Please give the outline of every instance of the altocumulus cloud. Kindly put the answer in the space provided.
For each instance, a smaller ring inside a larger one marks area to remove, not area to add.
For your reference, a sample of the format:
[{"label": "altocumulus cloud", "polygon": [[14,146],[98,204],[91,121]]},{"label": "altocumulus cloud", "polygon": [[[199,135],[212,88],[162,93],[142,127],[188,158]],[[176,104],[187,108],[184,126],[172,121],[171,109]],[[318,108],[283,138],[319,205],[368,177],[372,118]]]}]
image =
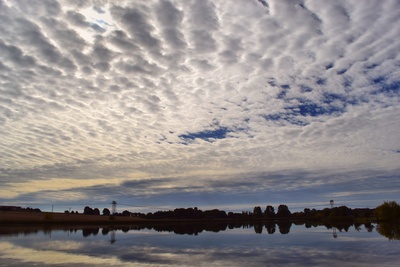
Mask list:
[{"label": "altocumulus cloud", "polygon": [[[400,3],[396,1],[319,1],[315,0],[275,1],[248,0],[228,1],[78,1],[14,1],[0,0],[0,138],[0,177],[2,181],[0,200],[5,203],[79,202],[84,203],[120,199],[124,202],[173,205],[177,204],[238,207],[248,205],[280,202],[312,204],[327,201],[334,197],[347,203],[373,207],[399,194],[400,130],[399,88],[400,84]],[[377,189],[365,188],[368,184],[379,185]]]}]

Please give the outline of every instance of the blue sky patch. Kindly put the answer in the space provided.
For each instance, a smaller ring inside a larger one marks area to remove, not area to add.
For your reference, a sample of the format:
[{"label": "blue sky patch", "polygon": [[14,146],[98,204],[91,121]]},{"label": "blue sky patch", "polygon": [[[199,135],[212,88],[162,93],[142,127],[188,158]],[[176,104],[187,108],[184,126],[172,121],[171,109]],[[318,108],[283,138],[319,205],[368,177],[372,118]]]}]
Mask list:
[{"label": "blue sky patch", "polygon": [[372,81],[377,85],[378,89],[375,93],[382,93],[386,95],[392,96],[396,95],[399,96],[400,92],[400,81],[396,81],[391,83],[386,83],[386,81],[385,79],[381,77],[374,80]]},{"label": "blue sky patch", "polygon": [[284,125],[288,122],[295,125],[300,126],[304,126],[309,124],[310,122],[308,117],[316,117],[326,115],[336,115],[344,113],[345,109],[339,107],[331,104],[334,100],[347,101],[344,97],[334,94],[327,94],[324,101],[325,105],[321,105],[313,102],[301,99],[296,99],[301,103],[296,105],[292,105],[285,108],[283,112],[265,115],[263,116],[266,120],[271,121],[279,122],[280,120]]},{"label": "blue sky patch", "polygon": [[300,85],[300,89],[302,93],[308,92],[312,92],[314,90],[312,88],[306,85]]},{"label": "blue sky patch", "polygon": [[320,85],[325,85],[326,83],[326,79],[318,78],[316,81],[317,84]]},{"label": "blue sky patch", "polygon": [[272,121],[277,122],[282,124],[282,126],[288,123],[294,125],[301,126],[305,126],[309,124],[307,121],[303,120],[302,120],[291,114],[285,113],[278,113],[274,114],[271,114],[263,116],[267,121]]},{"label": "blue sky patch", "polygon": [[184,140],[190,140],[201,139],[210,142],[214,139],[222,139],[226,138],[227,134],[232,131],[226,127],[219,127],[219,128],[211,130],[207,130],[196,132],[184,134],[179,135],[178,137]]},{"label": "blue sky patch", "polygon": [[335,64],[331,63],[327,65],[326,65],[325,69],[328,70],[334,67],[334,65]]},{"label": "blue sky patch", "polygon": [[282,89],[278,95],[277,96],[278,99],[283,99],[285,98],[287,93],[290,89],[291,88],[290,85],[286,84],[282,84],[284,85],[280,85],[281,90]]}]

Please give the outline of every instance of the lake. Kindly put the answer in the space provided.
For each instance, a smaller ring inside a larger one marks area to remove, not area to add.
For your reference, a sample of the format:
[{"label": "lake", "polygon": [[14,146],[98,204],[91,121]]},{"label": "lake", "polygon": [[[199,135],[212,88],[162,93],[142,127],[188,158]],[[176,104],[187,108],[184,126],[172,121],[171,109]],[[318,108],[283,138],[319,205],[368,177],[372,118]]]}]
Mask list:
[{"label": "lake", "polygon": [[[89,226],[82,227],[52,226],[33,227],[11,226],[0,225],[0,266],[247,266],[400,266],[400,243],[396,232],[393,238],[393,230],[378,229],[376,224],[359,225],[329,226],[282,224],[220,224],[205,225],[164,225],[144,226],[138,225],[120,226],[116,228]],[[382,235],[382,231],[390,232],[386,236]]]}]

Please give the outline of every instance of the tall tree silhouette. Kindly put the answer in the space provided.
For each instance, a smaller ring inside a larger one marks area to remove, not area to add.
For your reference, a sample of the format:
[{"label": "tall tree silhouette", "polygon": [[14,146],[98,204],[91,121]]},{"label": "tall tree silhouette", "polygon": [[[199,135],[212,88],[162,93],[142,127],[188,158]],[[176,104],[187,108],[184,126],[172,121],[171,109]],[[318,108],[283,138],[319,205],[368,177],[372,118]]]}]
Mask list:
[{"label": "tall tree silhouette", "polygon": [[275,216],[275,211],[273,206],[269,205],[268,205],[265,210],[264,214],[266,218],[274,218]]},{"label": "tall tree silhouette", "polygon": [[276,214],[278,218],[286,218],[290,217],[291,213],[289,210],[288,206],[282,204],[280,205],[279,205],[277,214]]},{"label": "tall tree silhouette", "polygon": [[255,217],[261,217],[262,215],[262,211],[260,206],[256,206],[255,208],[254,206],[253,213]]}]

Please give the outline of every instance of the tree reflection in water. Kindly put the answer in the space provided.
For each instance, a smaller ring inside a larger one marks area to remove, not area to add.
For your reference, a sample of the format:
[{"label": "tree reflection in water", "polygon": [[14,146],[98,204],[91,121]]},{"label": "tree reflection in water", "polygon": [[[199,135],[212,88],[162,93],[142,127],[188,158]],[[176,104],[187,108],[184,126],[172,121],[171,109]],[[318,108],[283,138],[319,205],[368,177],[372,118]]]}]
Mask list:
[{"label": "tree reflection in water", "polygon": [[398,223],[379,223],[377,227],[377,232],[390,240],[400,240],[400,224]]},{"label": "tree reflection in water", "polygon": [[267,230],[268,234],[274,234],[276,230],[275,223],[273,222],[267,222],[265,225],[265,226]]},{"label": "tree reflection in water", "polygon": [[263,229],[263,225],[262,223],[258,223],[254,225],[254,230],[256,234],[262,234]]},{"label": "tree reflection in water", "polygon": [[278,224],[279,232],[282,234],[289,234],[291,226],[292,226],[292,223],[289,221],[281,221],[276,224]]},{"label": "tree reflection in water", "polygon": [[[62,230],[70,232],[82,230],[83,237],[95,236],[99,234],[106,235],[111,234],[112,241],[115,242],[115,237],[116,231],[122,231],[124,234],[130,231],[149,230],[153,230],[159,232],[168,232],[180,235],[198,235],[203,232],[217,232],[236,229],[246,229],[253,228],[256,234],[263,234],[264,227],[268,235],[275,234],[278,226],[279,233],[284,235],[289,234],[293,222],[288,220],[276,221],[269,220],[267,221],[252,221],[208,222],[201,222],[197,223],[191,222],[160,223],[113,226],[100,227],[92,226],[77,228],[72,227],[52,226],[47,225],[42,227],[38,226],[34,227],[31,226],[27,228],[23,226],[0,228],[0,236],[12,236],[36,234],[41,231],[48,234],[53,230]],[[340,232],[348,232],[351,226],[357,231],[360,231],[364,227],[368,232],[372,232],[375,228],[374,224],[370,223],[361,224],[345,223],[331,223],[309,222],[296,222],[295,224],[301,226],[302,224],[306,228],[318,227],[323,226],[333,231],[333,237],[336,238]],[[400,240],[400,225],[395,223],[381,223],[376,226],[377,232],[390,240]]]}]

